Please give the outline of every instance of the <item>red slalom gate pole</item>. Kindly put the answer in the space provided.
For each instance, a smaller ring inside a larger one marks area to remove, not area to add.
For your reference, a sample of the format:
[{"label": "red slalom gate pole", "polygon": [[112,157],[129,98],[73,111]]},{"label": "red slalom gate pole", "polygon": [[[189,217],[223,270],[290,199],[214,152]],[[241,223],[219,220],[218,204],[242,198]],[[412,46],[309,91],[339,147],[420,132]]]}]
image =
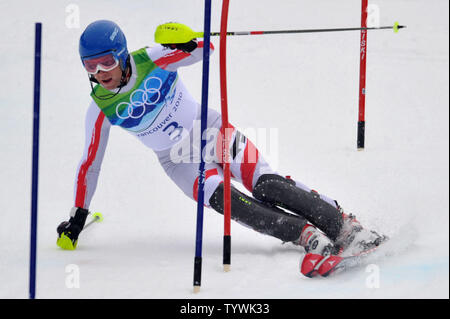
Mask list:
[{"label": "red slalom gate pole", "polygon": [[231,266],[231,182],[229,144],[232,132],[228,120],[227,86],[226,71],[226,49],[227,27],[229,0],[223,0],[221,18],[220,45],[220,71],[221,93],[222,136],[222,158],[224,173],[224,225],[223,258],[223,263],[224,271],[229,271]]},{"label": "red slalom gate pole", "polygon": [[366,86],[366,69],[367,47],[367,28],[367,15],[368,0],[362,0],[361,23],[361,28],[360,49],[360,71],[359,94],[359,105],[357,137],[357,150],[363,150],[365,145],[365,108]]}]

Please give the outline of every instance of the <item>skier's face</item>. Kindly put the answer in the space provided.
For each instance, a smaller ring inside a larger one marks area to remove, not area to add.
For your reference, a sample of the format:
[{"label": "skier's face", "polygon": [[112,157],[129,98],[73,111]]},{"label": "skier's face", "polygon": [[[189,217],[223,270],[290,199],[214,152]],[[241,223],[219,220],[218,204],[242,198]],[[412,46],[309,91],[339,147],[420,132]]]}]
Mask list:
[{"label": "skier's face", "polygon": [[112,90],[118,87],[120,83],[122,75],[122,71],[119,65],[117,67],[110,71],[103,71],[101,70],[94,74],[95,79],[106,89],[108,90]]}]

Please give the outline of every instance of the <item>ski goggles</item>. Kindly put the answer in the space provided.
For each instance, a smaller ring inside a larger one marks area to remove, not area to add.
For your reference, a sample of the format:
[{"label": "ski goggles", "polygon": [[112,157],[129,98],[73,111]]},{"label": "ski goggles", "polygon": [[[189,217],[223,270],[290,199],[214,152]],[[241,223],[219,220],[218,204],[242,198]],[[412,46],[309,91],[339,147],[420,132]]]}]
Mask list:
[{"label": "ski goggles", "polygon": [[119,60],[111,53],[98,57],[92,58],[88,58],[83,60],[83,64],[87,72],[91,74],[97,74],[99,70],[106,71],[110,71],[115,68],[119,65]]}]

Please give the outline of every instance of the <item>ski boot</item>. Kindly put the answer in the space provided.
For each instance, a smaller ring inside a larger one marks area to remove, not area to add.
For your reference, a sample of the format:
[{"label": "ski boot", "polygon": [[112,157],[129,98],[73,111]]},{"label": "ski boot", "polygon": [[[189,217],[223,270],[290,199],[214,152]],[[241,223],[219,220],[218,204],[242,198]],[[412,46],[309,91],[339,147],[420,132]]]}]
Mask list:
[{"label": "ski boot", "polygon": [[312,225],[308,224],[303,228],[300,238],[297,243],[302,246],[303,246],[306,251],[306,254],[303,259],[300,266],[300,270],[303,275],[307,277],[313,277],[318,274],[318,270],[323,261],[327,259],[329,255],[330,256],[336,253],[336,249],[333,244],[333,242],[320,231]]},{"label": "ski boot", "polygon": [[358,264],[360,258],[368,254],[377,248],[380,244],[389,238],[386,236],[382,236],[374,231],[365,229],[353,215],[346,215],[336,201],[336,205],[342,216],[342,228],[337,238],[333,241],[334,249],[331,254],[324,256],[316,266],[315,269],[315,274],[318,274],[323,277],[326,277],[335,271],[342,268],[346,268],[353,264]]},{"label": "ski boot", "polygon": [[340,251],[339,255],[343,257],[352,256],[357,256],[368,253],[377,248],[380,244],[388,239],[388,237],[384,235],[380,235],[375,231],[364,228],[356,218],[352,214],[348,215],[342,212],[343,219],[343,223],[341,231],[334,244]]}]

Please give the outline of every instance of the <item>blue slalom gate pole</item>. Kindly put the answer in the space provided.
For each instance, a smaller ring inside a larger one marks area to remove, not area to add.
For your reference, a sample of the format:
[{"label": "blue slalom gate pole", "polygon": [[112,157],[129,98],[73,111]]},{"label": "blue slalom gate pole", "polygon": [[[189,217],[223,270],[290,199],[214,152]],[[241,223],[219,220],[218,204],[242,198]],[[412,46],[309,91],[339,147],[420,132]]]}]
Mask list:
[{"label": "blue slalom gate pole", "polygon": [[202,87],[201,114],[201,137],[200,158],[198,188],[197,207],[196,243],[194,265],[194,278],[193,282],[194,288],[194,292],[199,292],[201,284],[202,258],[203,217],[204,209],[204,191],[205,169],[205,165],[203,153],[206,143],[206,141],[203,137],[205,131],[207,127],[208,103],[209,70],[210,40],[211,1],[212,0],[205,0],[204,23],[204,35],[203,64]]},{"label": "blue slalom gate pole", "polygon": [[34,99],[33,122],[33,137],[32,160],[32,183],[31,206],[31,221],[30,244],[30,257],[29,280],[29,299],[35,299],[36,285],[36,261],[37,239],[37,217],[38,195],[38,170],[39,148],[39,130],[40,108],[40,84],[41,62],[41,37],[42,23],[35,23],[35,39],[34,72]]}]

